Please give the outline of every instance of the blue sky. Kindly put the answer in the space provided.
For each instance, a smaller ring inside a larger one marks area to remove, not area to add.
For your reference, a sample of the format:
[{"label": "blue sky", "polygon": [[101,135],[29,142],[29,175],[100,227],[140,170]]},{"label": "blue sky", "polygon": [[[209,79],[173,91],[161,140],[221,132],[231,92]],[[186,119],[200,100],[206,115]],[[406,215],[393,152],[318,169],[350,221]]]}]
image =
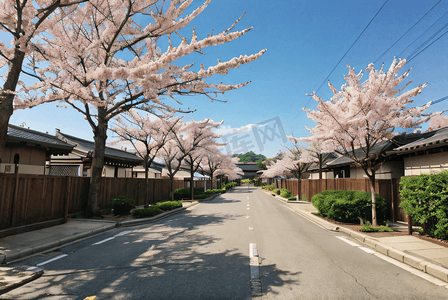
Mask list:
[{"label": "blue sky", "polygon": [[[328,76],[333,85],[338,88],[344,83],[343,78],[349,65],[359,71],[373,61],[378,69],[383,61],[388,68],[394,57],[406,58],[433,34],[448,23],[448,1],[428,0],[389,0],[359,39],[330,75],[332,70],[385,2],[384,0],[293,1],[237,0],[212,0],[206,10],[181,32],[189,40],[191,36],[191,30],[195,26],[199,37],[205,37],[213,27],[216,33],[225,30],[246,11],[245,16],[235,28],[239,30],[253,26],[252,30],[237,40],[230,43],[205,50],[206,56],[197,55],[188,59],[207,65],[214,64],[218,59],[227,60],[235,56],[256,53],[262,49],[268,50],[261,58],[236,70],[230,70],[228,75],[215,77],[212,81],[233,84],[251,81],[249,85],[238,90],[228,92],[218,97],[228,103],[212,102],[206,97],[184,97],[179,99],[186,107],[195,108],[197,112],[184,116],[197,120],[210,117],[215,121],[225,120],[220,132],[227,134],[236,129],[270,120],[277,117],[275,125],[264,124],[260,129],[271,131],[282,125],[284,133],[298,137],[309,135],[305,127],[315,126],[302,111],[302,107],[314,108],[316,102],[306,95],[314,91],[325,100],[332,96],[325,80]],[[428,81],[428,85],[413,103],[419,105],[448,96],[448,54],[448,33],[411,61],[405,68],[412,68],[409,78],[412,82],[410,88]],[[93,141],[93,133],[82,115],[69,108],[56,108],[55,104],[46,104],[35,108],[15,111],[11,119],[11,124],[19,125],[25,122],[28,128],[53,134],[58,127],[63,132]],[[281,148],[282,137],[262,140],[262,135],[255,139],[253,127],[246,134],[251,134],[253,151],[272,158]],[[448,100],[432,106],[431,111],[446,110]],[[430,12],[406,35],[402,35],[439,2],[437,6]],[[197,8],[203,1],[194,0],[192,6]],[[402,37],[389,51],[381,55],[401,37]],[[439,22],[426,31],[440,17]],[[446,27],[437,37],[447,31]]]}]

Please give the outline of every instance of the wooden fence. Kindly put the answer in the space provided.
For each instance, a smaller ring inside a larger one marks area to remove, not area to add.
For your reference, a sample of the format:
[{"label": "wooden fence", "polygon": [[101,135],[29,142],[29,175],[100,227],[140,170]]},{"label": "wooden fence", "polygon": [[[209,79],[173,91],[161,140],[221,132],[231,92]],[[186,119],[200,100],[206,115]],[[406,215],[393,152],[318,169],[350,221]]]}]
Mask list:
[{"label": "wooden fence", "polygon": [[[14,175],[6,174],[0,174],[0,229],[10,228],[63,218],[66,213],[75,214],[82,211],[85,207],[90,184],[90,177],[40,176],[19,174],[17,184]],[[98,205],[101,209],[112,203],[113,198],[120,195],[126,195],[134,199],[136,205],[145,205],[145,179],[129,178],[102,178],[101,188]],[[170,191],[170,184],[169,179],[164,178],[160,179],[149,179],[149,204],[169,199]],[[185,187],[184,180],[174,180],[175,189]],[[198,187],[203,187],[205,183],[197,183]]]},{"label": "wooden fence", "polygon": [[[301,179],[301,191],[302,197],[305,195],[309,202],[313,196],[325,190],[354,190],[370,192],[370,181],[366,178],[356,179],[341,178],[337,179]],[[375,185],[375,192],[385,199],[388,205],[390,214],[390,220],[394,221],[407,221],[407,216],[399,206],[401,199],[399,191],[399,186],[400,178],[394,179],[377,179]],[[277,188],[285,188],[292,192],[294,196],[299,194],[299,180],[277,180]]]}]

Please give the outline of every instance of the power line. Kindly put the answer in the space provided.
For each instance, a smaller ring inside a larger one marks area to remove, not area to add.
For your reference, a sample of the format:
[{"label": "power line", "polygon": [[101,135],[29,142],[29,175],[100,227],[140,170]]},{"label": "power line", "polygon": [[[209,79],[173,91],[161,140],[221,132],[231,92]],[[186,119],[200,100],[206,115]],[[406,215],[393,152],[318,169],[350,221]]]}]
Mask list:
[{"label": "power line", "polygon": [[431,102],[431,105],[433,105],[448,99],[448,96],[444,96],[446,97],[443,97],[437,100]]},{"label": "power line", "polygon": [[445,24],[445,25],[440,28],[440,29],[424,42],[419,46],[410,54],[407,56],[410,57],[412,56],[417,52],[430,41],[436,36],[444,29],[448,26],[448,23]]},{"label": "power line", "polygon": [[407,60],[407,63],[411,61],[420,54],[428,48],[433,44],[436,42],[447,33],[448,33],[448,31],[445,31],[445,32],[430,44],[418,53],[412,57],[410,59],[409,57],[405,60]]},{"label": "power line", "polygon": [[440,0],[436,3],[436,4],[421,17],[414,25],[410,28],[396,41],[379,57],[378,58],[378,59],[374,61],[374,64],[383,56],[397,43],[411,30],[429,13],[431,11],[442,1]]},{"label": "power line", "polygon": [[[382,9],[388,1],[389,0],[386,0],[374,16],[360,34],[357,38],[352,44],[342,57],[334,67],[330,73],[324,80],[317,90],[315,91],[317,92],[320,90],[323,85],[328,79],[336,68],[355,44],[363,34],[377,16]],[[290,121],[292,122],[300,115],[303,110],[302,110]],[[304,107],[306,107],[309,103],[311,100],[311,98],[310,98]],[[438,1],[440,2],[442,0]]]},{"label": "power line", "polygon": [[401,53],[402,54],[413,44],[424,35],[437,23],[447,14],[448,14],[448,12],[445,13],[445,14],[436,21],[426,30],[417,38],[411,43],[399,54],[398,53],[398,57],[401,57]]}]

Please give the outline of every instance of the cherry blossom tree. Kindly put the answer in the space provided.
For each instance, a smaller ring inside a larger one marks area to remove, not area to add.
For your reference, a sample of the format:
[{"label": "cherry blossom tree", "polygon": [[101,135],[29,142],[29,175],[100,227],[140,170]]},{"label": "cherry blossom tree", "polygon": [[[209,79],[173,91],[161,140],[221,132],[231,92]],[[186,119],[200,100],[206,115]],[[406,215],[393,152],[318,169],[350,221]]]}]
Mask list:
[{"label": "cherry blossom tree", "polygon": [[180,120],[180,118],[168,118],[170,119],[156,118],[154,121],[154,116],[147,114],[143,116],[136,111],[132,109],[127,113],[116,118],[117,124],[109,129],[118,135],[119,139],[113,142],[115,144],[122,142],[129,142],[135,150],[137,155],[143,160],[143,165],[145,172],[145,180],[146,186],[145,203],[149,203],[149,168],[159,152],[166,142],[170,135],[172,130]]},{"label": "cherry blossom tree", "polygon": [[221,152],[217,147],[213,145],[208,147],[201,164],[201,168],[202,172],[209,175],[212,183],[214,178],[218,176],[227,176],[231,180],[237,179],[240,175],[244,175],[244,172],[239,168],[235,164],[230,155],[226,155]]},{"label": "cherry blossom tree", "polygon": [[429,126],[427,130],[427,131],[431,131],[448,126],[448,116],[442,116],[442,113],[444,112],[435,112],[431,117],[429,121]]},{"label": "cherry blossom tree", "polygon": [[274,177],[278,175],[285,175],[289,172],[299,181],[298,188],[298,193],[301,198],[301,180],[304,174],[308,169],[310,165],[310,161],[306,158],[302,157],[305,150],[304,146],[300,146],[299,140],[291,136],[287,136],[290,140],[292,142],[293,146],[289,148],[285,146],[286,150],[282,152],[282,155],[276,155],[283,158],[282,159],[278,159],[268,170],[264,171],[262,176],[266,178],[270,178]]},{"label": "cherry blossom tree", "polygon": [[57,22],[64,17],[66,13],[76,8],[76,5],[87,0],[42,0],[28,1],[2,0],[0,3],[0,29],[11,36],[11,44],[0,42],[0,68],[6,67],[6,71],[1,78],[2,82],[0,86],[0,162],[7,138],[7,131],[10,117],[13,113],[13,103],[19,87],[23,86],[23,82],[19,80],[21,75],[24,74],[34,77],[35,73],[32,67],[27,69],[27,58],[31,61],[35,60],[36,45],[31,40],[37,36],[52,27]]},{"label": "cherry blossom tree", "polygon": [[202,121],[194,121],[193,119],[189,122],[185,123],[181,130],[181,134],[174,134],[173,138],[177,143],[177,145],[184,159],[185,166],[188,166],[190,173],[190,195],[191,199],[194,199],[194,174],[199,168],[206,152],[208,147],[220,145],[214,140],[222,136],[213,132],[215,131],[212,130],[218,127],[224,122],[214,122],[209,118]]},{"label": "cherry blossom tree", "polygon": [[[229,28],[218,34],[211,34],[202,39],[198,38],[194,29],[190,41],[179,34],[179,30],[185,27],[205,9],[210,0],[197,8],[190,14],[182,18],[184,11],[192,4],[193,0],[171,0],[167,6],[165,0],[90,0],[47,30],[47,34],[40,36],[39,45],[41,59],[48,61],[48,65],[41,65],[37,71],[41,81],[32,87],[27,88],[28,95],[17,102],[16,107],[21,108],[31,107],[45,102],[62,101],[84,115],[92,128],[95,142],[92,164],[92,175],[88,201],[88,214],[99,214],[98,197],[100,186],[108,124],[111,119],[132,108],[143,110],[156,115],[172,114],[177,111],[187,112],[191,110],[172,107],[181,104],[174,96],[200,94],[213,98],[209,94],[221,93],[244,86],[249,83],[230,85],[206,83],[205,79],[216,74],[225,75],[231,69],[253,61],[260,57],[265,50],[249,56],[242,56],[205,68],[203,64],[195,71],[194,64],[176,65],[179,59],[195,52],[203,54],[202,50],[208,47],[227,43],[240,37],[250,30],[232,31],[238,20]],[[168,49],[163,53],[158,46],[168,44]],[[164,98],[173,98],[173,104],[168,104]]]},{"label": "cherry blossom tree", "polygon": [[357,74],[350,66],[348,74],[344,77],[346,82],[339,91],[329,83],[330,88],[334,95],[330,101],[325,102],[313,92],[313,99],[318,103],[316,110],[304,109],[310,118],[318,124],[312,129],[307,128],[312,134],[308,141],[317,140],[322,141],[322,149],[327,152],[334,151],[352,159],[355,165],[362,168],[369,179],[371,184],[372,214],[372,225],[377,226],[375,198],[375,173],[383,162],[383,156],[373,152],[372,148],[382,141],[389,141],[394,137],[396,128],[414,128],[427,121],[429,117],[422,116],[422,112],[429,107],[430,103],[420,107],[408,107],[412,102],[411,98],[417,96],[426,85],[420,85],[407,91],[403,92],[409,83],[403,85],[401,89],[397,88],[408,75],[409,71],[399,76],[398,71],[405,65],[406,61],[394,59],[389,69],[385,72],[382,67],[377,71],[371,63],[366,69],[368,80],[362,81],[363,72]]},{"label": "cherry blossom tree", "polygon": [[181,133],[181,129],[184,125],[184,123],[181,119],[175,126],[171,128],[168,140],[164,144],[160,152],[160,154],[164,161],[170,181],[170,199],[174,201],[174,179],[176,174],[180,169],[183,161],[186,155],[180,151],[179,144],[184,142],[184,137]]}]

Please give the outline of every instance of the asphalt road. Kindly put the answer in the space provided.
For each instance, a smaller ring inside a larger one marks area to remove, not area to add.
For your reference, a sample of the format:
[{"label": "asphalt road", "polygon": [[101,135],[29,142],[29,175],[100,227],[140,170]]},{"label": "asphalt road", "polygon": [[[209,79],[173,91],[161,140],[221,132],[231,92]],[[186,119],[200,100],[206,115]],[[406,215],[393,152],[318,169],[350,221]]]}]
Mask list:
[{"label": "asphalt road", "polygon": [[[242,187],[156,223],[128,228],[120,228],[47,254],[20,262],[20,265],[39,265],[45,272],[42,277],[4,295],[0,299],[86,299],[167,299],[250,299],[261,285],[262,299],[448,299],[448,290],[433,284],[350,244],[354,242],[341,233],[329,231],[315,225],[304,219],[272,197],[255,188]],[[250,253],[250,243],[257,251]],[[259,257],[251,260],[251,254]],[[260,264],[256,267],[254,261]]]}]

